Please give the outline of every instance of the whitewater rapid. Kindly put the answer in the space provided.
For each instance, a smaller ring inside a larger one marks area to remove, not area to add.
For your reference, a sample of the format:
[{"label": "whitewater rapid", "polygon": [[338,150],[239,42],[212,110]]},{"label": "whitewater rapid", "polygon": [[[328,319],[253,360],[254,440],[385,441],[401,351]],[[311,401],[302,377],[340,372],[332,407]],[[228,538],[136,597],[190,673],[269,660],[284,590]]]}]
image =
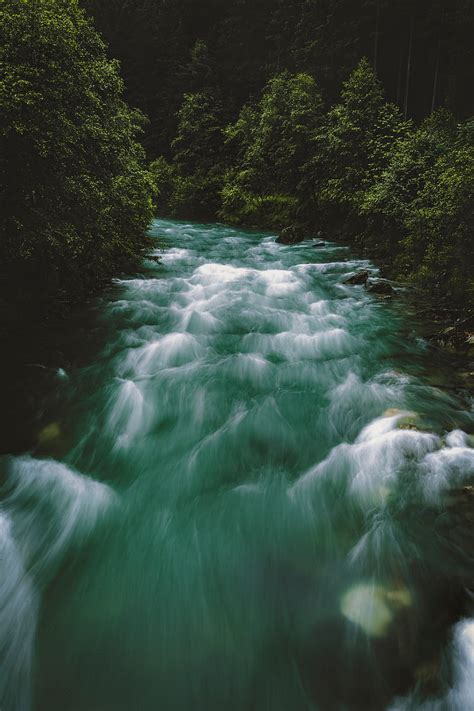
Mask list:
[{"label": "whitewater rapid", "polygon": [[0,704],[1,711],[146,711],[153,709],[324,710],[465,711],[474,706],[473,532],[474,414],[468,397],[429,377],[434,355],[404,314],[401,300],[380,299],[343,281],[360,268],[378,272],[370,262],[353,258],[346,248],[316,239],[291,247],[276,244],[274,236],[243,232],[223,226],[156,221],[153,230],[158,246],[138,277],[120,280],[97,307],[105,344],[89,365],[57,378],[55,399],[63,408],[46,410],[40,451],[3,459],[0,516]]}]

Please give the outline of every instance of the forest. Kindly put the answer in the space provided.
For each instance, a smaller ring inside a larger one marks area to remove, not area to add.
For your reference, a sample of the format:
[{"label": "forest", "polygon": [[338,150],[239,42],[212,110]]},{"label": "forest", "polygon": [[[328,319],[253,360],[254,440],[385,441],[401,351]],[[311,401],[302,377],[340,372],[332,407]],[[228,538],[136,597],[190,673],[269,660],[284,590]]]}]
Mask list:
[{"label": "forest", "polygon": [[291,240],[318,233],[353,243],[384,264],[390,276],[422,285],[430,293],[463,303],[474,295],[472,244],[474,221],[474,3],[470,0],[241,0],[223,3],[218,0],[83,0],[81,4],[59,0],[1,0],[0,155],[1,249],[5,280],[11,273],[40,282],[40,291],[54,293],[86,290],[133,264],[146,247],[145,231],[153,210],[160,215],[287,231]]}]

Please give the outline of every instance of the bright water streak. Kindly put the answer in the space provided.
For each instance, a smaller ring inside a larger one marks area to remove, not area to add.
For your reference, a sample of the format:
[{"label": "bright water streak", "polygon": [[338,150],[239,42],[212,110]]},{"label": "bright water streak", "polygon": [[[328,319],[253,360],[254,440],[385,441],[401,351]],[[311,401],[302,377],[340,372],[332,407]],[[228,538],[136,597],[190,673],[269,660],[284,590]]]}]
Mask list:
[{"label": "bright water streak", "polygon": [[[120,282],[114,298],[103,306],[108,345],[88,368],[58,380],[58,389],[72,404],[65,426],[75,434],[63,462],[21,456],[4,461],[6,488],[0,515],[0,695],[3,711],[34,708],[44,711],[253,710],[466,709],[466,699],[474,699],[474,635],[466,586],[472,583],[474,541],[464,529],[472,500],[468,486],[474,475],[472,440],[462,431],[472,429],[472,416],[455,397],[423,377],[428,356],[397,307],[342,283],[345,275],[370,263],[352,260],[346,249],[316,241],[289,248],[276,245],[273,238],[224,228],[157,221],[154,230],[170,243],[159,264],[149,262],[145,277]],[[52,439],[60,437],[60,427],[48,430]],[[43,607],[37,634],[39,599]]]}]

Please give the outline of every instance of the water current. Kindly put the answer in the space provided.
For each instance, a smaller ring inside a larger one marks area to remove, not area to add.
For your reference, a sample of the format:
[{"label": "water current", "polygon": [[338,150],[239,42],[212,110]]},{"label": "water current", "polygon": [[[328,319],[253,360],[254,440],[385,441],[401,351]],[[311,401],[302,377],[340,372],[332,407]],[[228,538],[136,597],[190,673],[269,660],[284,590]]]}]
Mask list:
[{"label": "water current", "polygon": [[296,246],[276,245],[274,236],[244,232],[223,226],[156,221],[152,232],[167,243],[135,278],[120,280],[99,309],[106,342],[85,367],[57,372],[54,397],[64,407],[39,432],[40,451],[1,459],[3,488],[0,510],[0,706],[3,711],[215,711],[371,711],[467,711],[474,708],[474,616],[471,588],[474,584],[474,416],[467,397],[449,388],[449,372],[434,379],[433,353],[404,312],[403,299],[381,299],[343,281],[359,268],[377,272],[370,262],[353,258],[347,248],[315,239]]}]

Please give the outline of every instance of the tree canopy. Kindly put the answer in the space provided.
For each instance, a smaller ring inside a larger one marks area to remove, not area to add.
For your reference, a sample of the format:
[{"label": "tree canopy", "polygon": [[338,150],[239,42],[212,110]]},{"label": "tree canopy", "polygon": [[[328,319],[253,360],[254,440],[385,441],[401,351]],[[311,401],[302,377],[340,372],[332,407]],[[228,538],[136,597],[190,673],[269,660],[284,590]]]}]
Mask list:
[{"label": "tree canopy", "polygon": [[117,62],[108,58],[105,45],[75,0],[0,0],[0,211],[3,217],[0,227],[0,253],[5,276],[14,274],[19,290],[28,280],[28,291],[33,295],[38,285],[42,294],[82,295],[118,270],[130,267],[146,243],[145,231],[151,217],[152,182],[144,166],[144,153],[138,139],[145,120],[140,113],[129,109],[123,98],[123,84]]}]

